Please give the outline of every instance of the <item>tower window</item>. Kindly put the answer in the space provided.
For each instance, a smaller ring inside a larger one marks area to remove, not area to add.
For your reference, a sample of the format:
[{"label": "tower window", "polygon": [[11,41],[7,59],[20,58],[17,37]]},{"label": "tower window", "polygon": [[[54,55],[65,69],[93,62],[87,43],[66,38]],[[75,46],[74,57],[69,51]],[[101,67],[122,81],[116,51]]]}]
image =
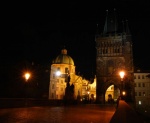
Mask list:
[{"label": "tower window", "polygon": [[118,49],[118,53],[120,53],[120,49]]},{"label": "tower window", "polygon": [[108,49],[106,49],[105,51],[106,55],[108,53]]},{"label": "tower window", "polygon": [[103,48],[103,54],[105,54],[105,50]]}]

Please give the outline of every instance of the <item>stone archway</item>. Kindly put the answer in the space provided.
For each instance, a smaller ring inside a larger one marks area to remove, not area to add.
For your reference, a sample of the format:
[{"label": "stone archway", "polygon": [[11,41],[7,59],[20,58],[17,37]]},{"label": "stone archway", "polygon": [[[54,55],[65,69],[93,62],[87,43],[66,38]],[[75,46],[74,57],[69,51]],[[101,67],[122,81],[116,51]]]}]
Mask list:
[{"label": "stone archway", "polygon": [[104,92],[103,92],[105,96],[104,97],[105,104],[106,103],[113,103],[117,101],[117,99],[120,95],[120,87],[117,83],[110,81],[109,81],[105,83],[103,87],[104,87],[104,91],[103,89]]}]

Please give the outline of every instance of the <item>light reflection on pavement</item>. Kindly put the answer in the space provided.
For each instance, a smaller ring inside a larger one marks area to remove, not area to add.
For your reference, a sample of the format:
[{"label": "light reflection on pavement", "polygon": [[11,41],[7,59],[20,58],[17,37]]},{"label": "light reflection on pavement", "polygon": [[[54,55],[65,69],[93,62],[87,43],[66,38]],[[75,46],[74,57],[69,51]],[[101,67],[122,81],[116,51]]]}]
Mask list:
[{"label": "light reflection on pavement", "polygon": [[70,106],[66,107],[62,106],[58,107],[34,107],[16,108],[0,109],[0,123],[109,123],[116,109],[114,105],[104,105],[106,106],[98,105],[84,105],[82,106]]}]

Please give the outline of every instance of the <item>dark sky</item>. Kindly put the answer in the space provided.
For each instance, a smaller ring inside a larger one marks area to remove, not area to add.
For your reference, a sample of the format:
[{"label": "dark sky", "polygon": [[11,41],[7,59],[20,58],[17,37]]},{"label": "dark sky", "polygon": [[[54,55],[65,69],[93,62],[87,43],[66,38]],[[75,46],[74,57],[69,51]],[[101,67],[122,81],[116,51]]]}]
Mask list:
[{"label": "dark sky", "polygon": [[134,63],[135,67],[139,67],[143,69],[150,69],[150,37],[150,5],[148,0],[111,0],[107,0],[104,2],[97,2],[91,1],[87,2],[58,2],[60,1],[46,3],[42,2],[38,3],[20,3],[5,5],[1,17],[1,25],[2,33],[0,49],[1,61],[1,67],[8,68],[11,66],[15,65],[24,60],[32,62],[43,65],[50,65],[53,58],[60,54],[61,49],[65,46],[68,51],[68,55],[70,55],[74,60],[77,72],[81,72],[86,77],[92,74],[95,70],[95,56],[96,52],[95,45],[95,41],[94,37],[96,33],[96,27],[99,23],[99,29],[103,30],[106,14],[106,10],[112,11],[115,7],[119,18],[128,20],[130,30],[133,37],[133,49]]}]

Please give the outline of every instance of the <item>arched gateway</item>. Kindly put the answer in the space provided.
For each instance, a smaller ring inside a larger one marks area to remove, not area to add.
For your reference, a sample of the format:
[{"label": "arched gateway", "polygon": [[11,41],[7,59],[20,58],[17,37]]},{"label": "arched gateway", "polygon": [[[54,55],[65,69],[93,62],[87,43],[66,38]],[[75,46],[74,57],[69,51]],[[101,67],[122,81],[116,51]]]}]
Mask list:
[{"label": "arched gateway", "polygon": [[[107,90],[109,86],[113,85],[114,91],[113,95],[109,94],[108,93],[108,98],[112,98],[112,96],[116,98],[120,95],[126,100],[129,101],[134,101],[134,91],[133,70],[133,66],[132,45],[132,38],[128,27],[128,23],[127,20],[123,21],[121,26],[119,28],[118,20],[117,22],[117,17],[114,10],[113,14],[109,14],[107,10],[107,14],[105,23],[103,33],[97,33],[95,37],[96,47],[96,75],[97,79],[96,96],[96,101],[102,103],[106,102],[106,90]],[[120,71],[123,71],[125,74],[122,79],[119,74]],[[123,90],[125,93],[125,95],[122,95]],[[120,28],[121,27],[123,27],[122,29]]]}]

